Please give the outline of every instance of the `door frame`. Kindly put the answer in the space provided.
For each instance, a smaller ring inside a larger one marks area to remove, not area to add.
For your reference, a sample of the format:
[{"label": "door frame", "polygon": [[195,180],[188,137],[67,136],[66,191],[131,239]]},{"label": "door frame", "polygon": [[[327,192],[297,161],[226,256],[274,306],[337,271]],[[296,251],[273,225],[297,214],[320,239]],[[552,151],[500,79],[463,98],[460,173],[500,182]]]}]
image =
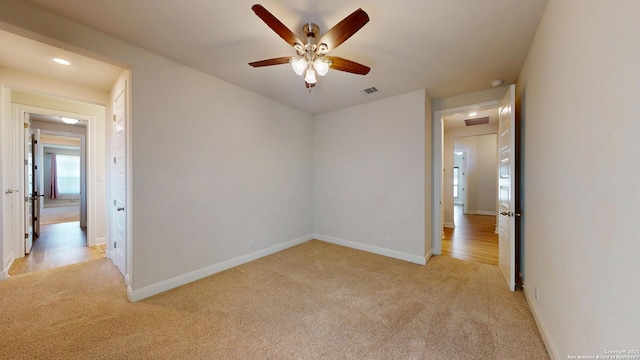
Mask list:
[{"label": "door frame", "polygon": [[[95,151],[94,151],[96,131],[95,118],[93,115],[83,114],[60,110],[44,108],[36,106],[12,103],[12,112],[14,121],[23,122],[24,114],[29,113],[41,114],[51,116],[75,118],[79,120],[87,121],[87,125],[85,149],[86,160],[85,169],[85,179],[97,179],[97,173],[93,158]],[[95,231],[95,224],[96,204],[94,184],[92,181],[86,181],[87,221],[87,246],[92,246],[96,244]],[[23,236],[16,236],[14,240],[14,254],[15,258],[20,258],[24,257],[25,246]],[[14,137],[18,141],[15,145],[19,155],[23,157],[24,145],[24,137],[22,133],[23,129],[21,125]],[[16,218],[19,222],[18,226],[19,230],[24,228],[24,207],[24,200],[16,207]],[[18,168],[19,184],[24,184],[24,178],[23,163],[17,162],[13,167],[15,172]],[[21,194],[25,194],[24,185],[21,185]],[[22,235],[22,231],[17,234]]]},{"label": "door frame", "polygon": [[472,104],[451,108],[434,111],[432,137],[433,151],[432,156],[433,186],[432,219],[432,240],[433,238],[432,251],[433,255],[442,255],[442,239],[444,235],[443,225],[443,211],[442,202],[444,198],[443,190],[444,180],[443,162],[444,130],[443,117],[448,115],[486,108],[497,108],[501,100],[490,101]]},{"label": "door frame", "polygon": [[[462,163],[464,164],[463,169],[462,175],[459,174],[459,195],[460,201],[463,206],[463,213],[466,214],[467,201],[468,201],[467,197],[467,193],[466,189],[468,188],[467,183],[467,159],[469,155],[468,151],[464,150],[466,151],[462,151]],[[455,163],[455,151],[456,153],[455,146],[455,137],[454,140],[454,165]],[[463,193],[460,192],[460,187],[463,187]],[[453,205],[456,205],[454,197]],[[454,223],[455,225],[455,220]]]},{"label": "door frame", "polygon": [[[80,183],[81,194],[80,201],[80,226],[87,226],[87,232],[89,228],[88,223],[88,203],[89,205],[87,189],[87,147],[86,134],[82,134],[58,131],[46,130],[40,129],[40,135],[49,135],[62,137],[75,138],[80,139],[80,174],[81,172]],[[88,239],[87,240],[88,246],[91,246]],[[44,144],[42,144],[42,149],[44,152]],[[44,164],[44,155],[42,158]],[[42,168],[44,171],[44,166]]]}]

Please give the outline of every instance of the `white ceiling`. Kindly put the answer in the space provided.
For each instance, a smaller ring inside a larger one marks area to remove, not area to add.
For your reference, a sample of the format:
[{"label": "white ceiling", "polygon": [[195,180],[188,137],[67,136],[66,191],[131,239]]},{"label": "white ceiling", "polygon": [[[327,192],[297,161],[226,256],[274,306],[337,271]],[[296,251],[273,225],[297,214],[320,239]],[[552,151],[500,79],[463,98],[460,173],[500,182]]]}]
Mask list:
[{"label": "white ceiling", "polygon": [[[52,78],[86,86],[95,89],[109,91],[122,70],[121,68],[68,51],[4,31],[0,31],[0,66],[25,71]],[[72,62],[70,66],[61,65],[52,61],[53,58],[61,58]]]},{"label": "white ceiling", "polygon": [[79,127],[86,127],[87,125],[85,120],[80,120],[75,124],[68,124],[64,123],[60,117],[40,114],[31,113],[30,116],[30,120],[35,121],[49,123],[57,124],[59,125]]},{"label": "white ceiling", "polygon": [[[492,107],[490,108],[482,109],[478,109],[471,111],[463,112],[446,115],[442,117],[444,126],[444,131],[452,130],[466,127],[464,120],[469,119],[474,119],[478,118],[489,117],[489,124],[483,125],[473,125],[474,129],[484,126],[489,126],[498,124],[498,107]],[[473,113],[476,115],[469,115]]]},{"label": "white ceiling", "polygon": [[[206,0],[177,1],[173,0],[121,0],[99,1],[73,0],[25,0],[31,3],[224,80],[312,114],[321,113],[424,88],[434,99],[488,89],[492,80],[501,79],[508,83],[515,83],[547,0],[363,0],[355,1],[333,0],[265,0],[261,3],[297,35],[305,22],[316,22],[323,33],[359,7],[365,10],[372,20],[330,55],[343,57],[371,67],[371,72],[365,76],[333,71],[320,79],[310,95],[299,78],[288,65],[257,68],[249,67],[248,62],[276,57],[294,55],[294,50],[257,17],[250,8],[257,0],[218,1]],[[372,95],[365,95],[361,90],[374,85],[381,91]]]}]

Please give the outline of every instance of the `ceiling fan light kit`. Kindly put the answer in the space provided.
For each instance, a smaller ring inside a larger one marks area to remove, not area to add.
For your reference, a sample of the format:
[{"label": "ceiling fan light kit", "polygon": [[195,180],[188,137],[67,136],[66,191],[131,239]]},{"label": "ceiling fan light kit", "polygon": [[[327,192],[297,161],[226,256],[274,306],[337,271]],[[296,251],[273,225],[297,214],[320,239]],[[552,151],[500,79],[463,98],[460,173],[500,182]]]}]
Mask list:
[{"label": "ceiling fan light kit", "polygon": [[317,83],[317,76],[325,76],[330,68],[335,70],[364,75],[371,71],[369,67],[343,58],[327,56],[326,53],[336,48],[354,34],[369,21],[369,17],[362,9],[358,9],[324,34],[320,39],[316,40],[319,30],[318,25],[309,22],[301,28],[307,39],[305,44],[290,30],[281,22],[261,5],[257,4],[251,8],[268,26],[295,49],[297,56],[289,57],[283,57],[258,61],[248,64],[254,67],[270,66],[290,63],[295,73],[300,76],[304,76],[305,86],[310,90]]}]

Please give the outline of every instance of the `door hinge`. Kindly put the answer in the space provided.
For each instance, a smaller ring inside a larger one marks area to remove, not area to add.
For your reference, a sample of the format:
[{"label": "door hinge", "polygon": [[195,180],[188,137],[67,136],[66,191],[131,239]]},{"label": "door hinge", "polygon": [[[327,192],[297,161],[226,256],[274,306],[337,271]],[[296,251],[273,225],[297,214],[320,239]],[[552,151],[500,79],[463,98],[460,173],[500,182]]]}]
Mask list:
[{"label": "door hinge", "polygon": [[29,124],[27,123],[25,123],[23,124],[25,129],[29,128]]},{"label": "door hinge", "polygon": [[25,239],[28,239],[29,237],[28,233],[23,234],[25,235]]},{"label": "door hinge", "polygon": [[116,164],[116,157],[113,157],[113,163]]},{"label": "door hinge", "polygon": [[37,165],[35,165],[34,168],[36,171],[38,169]]},{"label": "door hinge", "polygon": [[24,165],[28,165],[28,160],[24,160]]},{"label": "door hinge", "polygon": [[117,248],[117,242],[115,242],[113,243],[114,249]]},{"label": "door hinge", "polygon": [[116,122],[116,116],[117,115],[113,114],[113,121]]},{"label": "door hinge", "polygon": [[116,206],[116,201],[115,198],[113,201],[113,205]]}]

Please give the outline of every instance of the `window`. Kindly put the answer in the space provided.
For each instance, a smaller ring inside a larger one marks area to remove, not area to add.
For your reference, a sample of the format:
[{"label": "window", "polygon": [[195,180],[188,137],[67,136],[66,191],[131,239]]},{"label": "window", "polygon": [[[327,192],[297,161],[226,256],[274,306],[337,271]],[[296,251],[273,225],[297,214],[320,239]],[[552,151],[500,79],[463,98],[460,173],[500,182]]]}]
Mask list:
[{"label": "window", "polygon": [[459,167],[454,167],[453,172],[453,194],[454,198],[458,198],[459,194]]},{"label": "window", "polygon": [[64,155],[58,154],[56,157],[56,162],[58,193],[61,194],[80,194],[80,157],[76,155]]}]

